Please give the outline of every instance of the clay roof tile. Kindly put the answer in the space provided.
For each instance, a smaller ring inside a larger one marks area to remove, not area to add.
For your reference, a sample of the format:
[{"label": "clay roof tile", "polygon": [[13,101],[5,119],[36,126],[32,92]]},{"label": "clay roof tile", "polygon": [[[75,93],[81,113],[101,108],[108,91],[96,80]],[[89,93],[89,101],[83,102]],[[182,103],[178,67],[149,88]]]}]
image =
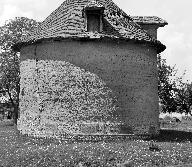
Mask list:
[{"label": "clay roof tile", "polygon": [[95,0],[89,0],[89,1],[85,7],[85,9],[93,8],[97,9],[99,8],[103,8],[105,7],[101,4],[100,4]]}]

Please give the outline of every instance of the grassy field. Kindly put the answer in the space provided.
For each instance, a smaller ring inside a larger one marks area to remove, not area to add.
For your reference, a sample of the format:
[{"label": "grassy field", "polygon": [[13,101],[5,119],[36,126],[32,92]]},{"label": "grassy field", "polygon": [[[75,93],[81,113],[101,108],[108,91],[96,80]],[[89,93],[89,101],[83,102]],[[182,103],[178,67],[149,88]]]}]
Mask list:
[{"label": "grassy field", "polygon": [[[179,165],[182,167],[186,164],[192,163],[192,133],[190,132],[171,130],[161,130],[160,137],[147,140],[131,140],[121,141],[99,142],[62,142],[50,140],[38,140],[33,138],[21,136],[18,134],[14,127],[9,124],[3,125],[0,124],[0,167],[69,167],[107,167],[117,166],[122,167],[161,167]],[[154,143],[156,147],[152,147],[152,143]],[[179,128],[180,124],[176,126]]]}]

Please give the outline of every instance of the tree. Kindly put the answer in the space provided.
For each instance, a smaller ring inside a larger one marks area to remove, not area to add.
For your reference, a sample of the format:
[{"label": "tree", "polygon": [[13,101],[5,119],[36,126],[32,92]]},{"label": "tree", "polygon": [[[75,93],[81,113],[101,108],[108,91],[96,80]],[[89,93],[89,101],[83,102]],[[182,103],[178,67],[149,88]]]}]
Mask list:
[{"label": "tree", "polygon": [[192,102],[192,83],[182,83],[184,82],[181,83],[182,87],[179,89],[178,90],[176,97],[177,102],[178,106],[178,111],[181,112],[189,113],[191,112]]},{"label": "tree", "polygon": [[177,82],[175,78],[175,77],[177,73],[177,69],[176,71],[175,67],[176,66],[172,67],[168,65],[167,66],[165,59],[161,59],[161,57],[162,56],[158,55],[158,93],[160,101],[161,105],[162,103],[162,108],[163,112],[175,112],[177,109],[177,102],[175,98],[176,94],[176,93],[178,90],[177,86]]},{"label": "tree", "polygon": [[166,64],[166,62],[163,58],[162,60],[160,55],[158,55],[158,75],[159,79],[158,86],[158,91],[160,102],[162,105],[163,112],[181,112],[190,113],[190,112],[192,105],[192,83],[189,84],[188,82],[183,82],[183,77],[185,76],[185,72],[182,76],[178,77],[176,77],[177,71],[175,68],[175,67],[176,66],[172,67]]},{"label": "tree", "polygon": [[20,69],[19,71],[20,63],[20,54],[13,50],[12,46],[19,41],[24,37],[31,31],[38,26],[38,22],[32,19],[30,19],[23,17],[17,17],[13,20],[10,20],[6,22],[4,26],[0,27],[0,79],[0,93],[6,95],[4,94],[8,94],[9,100],[12,104],[14,108],[13,116],[15,124],[17,124],[17,123],[19,104],[20,81]]}]

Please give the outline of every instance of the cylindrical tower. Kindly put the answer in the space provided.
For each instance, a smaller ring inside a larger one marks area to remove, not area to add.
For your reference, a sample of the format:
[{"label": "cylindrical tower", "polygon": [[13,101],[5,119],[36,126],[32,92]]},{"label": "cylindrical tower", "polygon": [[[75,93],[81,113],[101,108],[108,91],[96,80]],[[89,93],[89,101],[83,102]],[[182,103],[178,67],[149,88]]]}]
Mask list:
[{"label": "cylindrical tower", "polygon": [[[53,131],[57,131],[57,125],[61,125],[76,128],[72,133],[97,133],[100,131],[90,131],[79,127],[92,122],[103,123],[121,123],[118,133],[147,133],[152,130],[156,131],[159,129],[158,122],[158,99],[157,80],[156,51],[153,47],[132,42],[96,41],[83,41],[65,40],[60,42],[54,41],[46,42],[39,44],[27,46],[21,49],[21,74],[20,115],[19,126],[22,128],[26,121],[26,127],[31,122],[34,126],[34,130],[39,131],[45,124],[44,128],[53,128]],[[25,120],[27,116],[32,118],[28,120]]]},{"label": "cylindrical tower", "polygon": [[[27,134],[39,136],[50,136],[60,137],[66,134],[128,134],[132,133],[137,134],[157,134],[159,130],[158,89],[157,54],[164,50],[165,46],[151,36],[139,26],[136,22],[143,22],[135,16],[135,22],[120,9],[110,0],[106,1],[105,0],[91,1],[89,0],[81,1],[70,0],[65,2],[56,10],[35,30],[20,42],[13,47],[21,52],[21,68],[20,117],[18,121],[18,128],[23,134]],[[154,22],[143,17],[145,24],[149,22],[157,25],[158,19]],[[168,24],[161,20],[161,26]]]}]

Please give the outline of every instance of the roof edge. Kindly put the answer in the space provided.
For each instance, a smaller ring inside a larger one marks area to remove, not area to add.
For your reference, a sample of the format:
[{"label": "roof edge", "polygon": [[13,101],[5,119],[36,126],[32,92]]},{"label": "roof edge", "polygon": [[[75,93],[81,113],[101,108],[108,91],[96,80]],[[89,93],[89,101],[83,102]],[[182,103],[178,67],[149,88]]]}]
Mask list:
[{"label": "roof edge", "polygon": [[157,54],[161,53],[162,52],[166,49],[166,46],[161,43],[160,41],[156,40],[152,42],[153,41],[137,40],[135,39],[119,38],[107,36],[99,37],[101,38],[95,37],[88,37],[90,36],[84,37],[64,37],[58,36],[60,37],[43,38],[33,41],[25,42],[21,42],[16,44],[12,46],[12,49],[17,52],[20,52],[21,48],[28,45],[42,43],[44,41],[61,41],[68,40],[85,41],[94,41],[105,40],[124,41],[126,42],[131,41],[143,44],[147,44],[153,47],[157,50]]},{"label": "roof edge", "polygon": [[168,22],[165,20],[156,16],[130,16],[134,22],[135,22],[141,25],[143,24],[147,24],[152,25],[152,24],[154,25],[158,25],[160,27],[165,27],[163,26],[168,25]]}]

